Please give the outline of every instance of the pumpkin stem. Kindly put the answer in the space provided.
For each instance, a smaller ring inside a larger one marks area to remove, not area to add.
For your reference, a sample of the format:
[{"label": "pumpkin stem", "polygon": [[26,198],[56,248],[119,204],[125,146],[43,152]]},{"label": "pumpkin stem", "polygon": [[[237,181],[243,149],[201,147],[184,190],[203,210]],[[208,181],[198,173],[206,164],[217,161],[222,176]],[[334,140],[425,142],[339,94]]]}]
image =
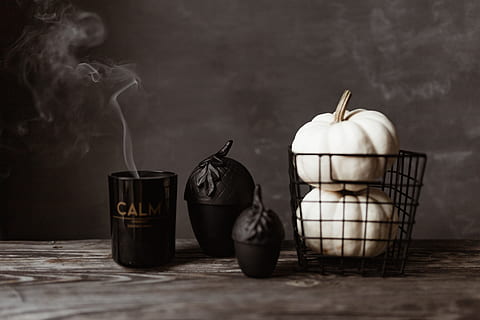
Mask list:
[{"label": "pumpkin stem", "polygon": [[231,148],[233,144],[233,140],[228,140],[224,145],[215,155],[215,156],[224,157],[227,155]]},{"label": "pumpkin stem", "polygon": [[263,216],[264,208],[263,200],[262,199],[261,188],[259,184],[256,184],[255,186],[253,202],[252,207],[252,212],[254,216],[255,221],[251,224],[250,229],[251,230],[255,229],[258,224],[259,224],[262,217]]},{"label": "pumpkin stem", "polygon": [[351,96],[351,91],[347,89],[343,92],[343,93],[337,105],[334,115],[334,123],[336,123],[340,122],[344,120],[344,116],[346,111],[346,107]]},{"label": "pumpkin stem", "polygon": [[261,186],[258,184],[256,184],[254,192],[253,205],[253,207],[257,210],[255,211],[261,212],[264,210],[264,206],[262,198]]}]

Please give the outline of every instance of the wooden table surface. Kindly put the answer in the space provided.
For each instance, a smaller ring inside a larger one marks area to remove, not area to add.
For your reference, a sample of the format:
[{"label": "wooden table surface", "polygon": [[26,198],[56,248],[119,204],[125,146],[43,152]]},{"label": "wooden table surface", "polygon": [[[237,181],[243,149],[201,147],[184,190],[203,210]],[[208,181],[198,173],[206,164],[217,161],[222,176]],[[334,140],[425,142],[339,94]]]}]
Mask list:
[{"label": "wooden table surface", "polygon": [[209,258],[200,252],[194,240],[178,240],[175,263],[162,268],[146,270],[127,269],[115,264],[111,258],[109,240],[83,240],[50,242],[0,242],[0,319],[192,319],[460,319],[480,319],[480,241],[413,241],[405,276],[391,278],[331,275],[298,272],[295,251],[291,248],[282,251],[274,277],[266,279],[250,279],[242,274],[234,258]]}]

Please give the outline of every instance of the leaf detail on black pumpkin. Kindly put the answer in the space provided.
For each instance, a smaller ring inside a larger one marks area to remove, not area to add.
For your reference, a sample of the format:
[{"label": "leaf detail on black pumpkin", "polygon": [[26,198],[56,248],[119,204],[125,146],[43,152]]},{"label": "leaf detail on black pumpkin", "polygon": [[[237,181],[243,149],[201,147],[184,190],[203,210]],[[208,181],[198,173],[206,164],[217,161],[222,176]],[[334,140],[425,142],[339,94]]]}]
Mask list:
[{"label": "leaf detail on black pumpkin", "polygon": [[213,166],[210,166],[210,169],[213,180],[216,181],[220,180],[220,174],[218,169]]},{"label": "leaf detail on black pumpkin", "polygon": [[269,216],[269,210],[265,210],[262,199],[261,192],[261,187],[257,184],[255,188],[254,198],[252,206],[252,212],[251,219],[248,224],[249,226],[248,234],[248,239],[251,240],[255,238],[261,240],[265,235],[266,230],[268,230],[268,226],[272,219]]},{"label": "leaf detail on black pumpkin", "polygon": [[200,189],[204,189],[206,194],[210,197],[214,195],[216,184],[219,180],[220,182],[222,176],[225,172],[225,157],[230,149],[232,145],[233,141],[229,140],[222,148],[222,149],[213,155],[207,158],[200,162],[199,166],[201,169],[198,173],[195,182],[196,186]]},{"label": "leaf detail on black pumpkin", "polygon": [[247,240],[251,240],[255,238],[256,236],[256,212],[252,211],[253,212],[250,212],[249,216],[245,225],[246,234],[246,238]]},{"label": "leaf detail on black pumpkin", "polygon": [[205,182],[207,174],[207,168],[205,167],[203,167],[199,172],[197,175],[195,183],[197,186],[198,187],[199,187]]},{"label": "leaf detail on black pumpkin", "polygon": [[277,244],[279,245],[284,238],[284,229],[281,221],[277,214],[273,211],[264,207],[261,196],[260,186],[256,184],[254,198],[252,205],[240,215],[236,222],[232,232],[232,236],[235,241],[245,242],[257,245]]},{"label": "leaf detail on black pumpkin", "polygon": [[262,216],[261,216],[259,224],[263,226],[266,226],[268,223],[268,217],[263,213],[265,212],[262,212]]},{"label": "leaf detail on black pumpkin", "polygon": [[215,185],[210,169],[207,174],[207,192],[208,196],[211,196],[215,190]]}]

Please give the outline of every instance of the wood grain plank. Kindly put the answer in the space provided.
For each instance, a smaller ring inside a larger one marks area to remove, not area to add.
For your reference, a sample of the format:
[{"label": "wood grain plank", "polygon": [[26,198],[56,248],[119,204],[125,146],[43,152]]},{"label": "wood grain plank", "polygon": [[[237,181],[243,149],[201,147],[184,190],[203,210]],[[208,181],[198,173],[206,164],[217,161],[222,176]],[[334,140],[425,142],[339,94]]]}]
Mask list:
[{"label": "wood grain plank", "polygon": [[193,240],[178,240],[175,260],[171,265],[152,269],[128,269],[115,264],[111,258],[109,240],[85,240],[81,241],[40,242],[0,242],[0,319],[177,319],[289,319],[297,317],[304,319],[377,319],[477,319],[480,312],[480,241],[418,241],[413,243],[406,276],[389,278],[329,275],[298,271],[295,252],[291,246],[283,250],[274,276],[267,279],[253,279],[243,276],[234,258],[216,259],[203,255]]}]

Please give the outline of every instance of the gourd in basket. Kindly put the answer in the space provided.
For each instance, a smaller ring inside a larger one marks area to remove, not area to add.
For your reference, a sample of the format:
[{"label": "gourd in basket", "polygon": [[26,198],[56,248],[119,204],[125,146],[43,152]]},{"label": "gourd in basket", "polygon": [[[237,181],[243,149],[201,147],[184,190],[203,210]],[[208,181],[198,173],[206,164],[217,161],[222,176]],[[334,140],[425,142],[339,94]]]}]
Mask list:
[{"label": "gourd in basket", "polygon": [[305,244],[313,251],[324,255],[337,256],[376,256],[384,252],[389,242],[396,238],[398,227],[398,213],[391,199],[381,189],[371,188],[357,192],[333,192],[314,188],[305,196],[296,212],[298,234],[305,236]]},{"label": "gourd in basket", "polygon": [[[321,183],[323,189],[331,191],[347,190],[354,191],[363,190],[366,186],[362,182],[373,181],[383,176],[385,172],[393,163],[393,158],[373,156],[370,155],[396,155],[399,151],[399,143],[395,127],[386,116],[377,111],[358,109],[347,111],[346,107],[351,95],[350,90],[345,90],[334,113],[326,113],[318,115],[311,121],[302,126],[297,132],[292,145],[292,152],[299,155],[295,156],[296,161],[295,165],[300,178],[307,183],[317,186]],[[327,155],[300,155],[303,153],[322,154],[348,154],[351,156]],[[336,183],[336,180],[348,182],[350,181],[355,183]]]}]

